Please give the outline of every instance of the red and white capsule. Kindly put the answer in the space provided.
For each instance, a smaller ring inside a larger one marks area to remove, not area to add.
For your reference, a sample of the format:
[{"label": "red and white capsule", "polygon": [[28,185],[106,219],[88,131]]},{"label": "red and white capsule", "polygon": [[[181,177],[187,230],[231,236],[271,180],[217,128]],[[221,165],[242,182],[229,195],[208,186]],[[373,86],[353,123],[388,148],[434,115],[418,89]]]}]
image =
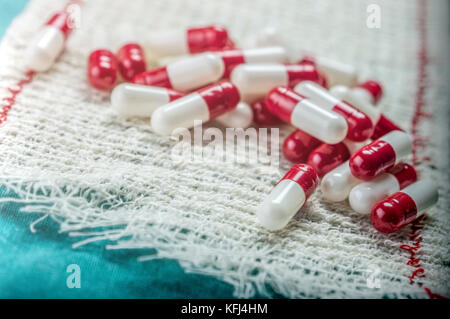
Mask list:
[{"label": "red and white capsule", "polygon": [[235,67],[240,64],[249,63],[253,64],[264,63],[287,63],[287,56],[286,51],[283,47],[277,46],[272,47],[267,47],[241,50],[239,49],[214,52],[221,57],[224,63],[224,68],[225,70],[224,77],[228,77],[233,69]]},{"label": "red and white capsule", "polygon": [[428,180],[421,180],[412,184],[400,191],[395,193],[374,206],[371,212],[371,222],[375,229],[383,233],[391,233],[395,232],[404,226],[410,223],[420,216],[423,212],[437,203],[439,196],[436,184]]},{"label": "red and white capsule", "polygon": [[351,172],[356,178],[368,181],[391,168],[403,158],[409,155],[412,150],[412,139],[407,133],[400,131],[392,131],[379,139],[363,147],[352,155],[349,161]]},{"label": "red and white capsule", "polygon": [[323,142],[333,144],[341,142],[347,134],[347,125],[343,117],[336,113],[325,109],[317,105],[310,100],[288,88],[279,86],[272,89],[266,96],[265,102],[269,111],[277,116],[284,121],[291,124]]},{"label": "red and white capsule", "polygon": [[107,90],[112,89],[115,85],[117,81],[118,77],[118,65],[116,57],[111,51],[104,49],[98,49],[91,53],[88,59],[87,75],[89,83],[94,87],[101,90]]},{"label": "red and white capsule", "polygon": [[298,93],[311,99],[314,101],[320,106],[330,111],[336,112],[346,120],[348,126],[347,139],[357,142],[361,142],[367,140],[372,135],[373,129],[372,120],[367,115],[348,103],[337,98],[331,94],[324,88],[316,83],[308,81],[304,81],[295,86],[294,90]]},{"label": "red and white capsule", "polygon": [[117,54],[118,63],[119,69],[121,75],[125,81],[131,81],[136,75],[141,73],[146,70],[146,60],[145,55],[143,49],[139,44],[135,43],[129,43],[122,46],[119,50]]},{"label": "red and white capsule", "polygon": [[417,181],[417,174],[414,168],[410,165],[406,163],[399,163],[385,173],[382,174],[370,181],[359,184],[352,189],[349,195],[349,202],[352,209],[361,214],[368,214],[374,206],[375,204],[398,191]]},{"label": "red and white capsule", "polygon": [[238,89],[230,82],[224,81],[201,89],[160,107],[153,112],[151,120],[151,125],[154,132],[161,135],[170,135],[181,129],[187,129],[193,127],[197,121],[205,122],[213,119],[225,113],[235,109],[240,100]]},{"label": "red and white capsule", "polygon": [[307,159],[307,163],[316,170],[320,178],[330,171],[332,170],[349,159],[352,154],[366,144],[364,143],[358,143],[347,140],[343,140],[345,141],[335,144],[322,144],[311,151]]},{"label": "red and white capsule", "polygon": [[204,53],[174,62],[162,67],[144,72],[135,76],[132,82],[136,84],[165,87],[183,92],[188,92],[212,83],[218,81],[222,76],[224,72],[224,63],[220,57],[212,53]]},{"label": "red and white capsule", "polygon": [[302,207],[308,198],[315,190],[318,184],[318,177],[314,169],[304,164],[295,164],[285,175],[261,204],[257,211],[257,217],[262,226],[273,231],[284,228],[294,216]]},{"label": "red and white capsule", "polygon": [[279,118],[270,112],[267,108],[267,106],[264,99],[263,99],[255,101],[251,105],[251,107],[253,111],[253,119],[256,124],[260,126],[267,127],[276,126],[280,126],[284,124],[284,122]]},{"label": "red and white capsule", "polygon": [[224,27],[216,25],[209,25],[211,26],[194,27],[186,29],[160,30],[162,31],[153,32],[148,34],[144,41],[146,47],[148,47],[153,54],[160,56],[165,56],[191,54],[199,53],[207,51],[214,51],[223,49],[229,46],[230,42],[227,31]]},{"label": "red and white capsule", "polygon": [[349,165],[349,161],[347,161],[325,174],[321,182],[321,188],[322,194],[324,198],[330,201],[337,202],[344,201],[348,196],[353,187],[354,187],[363,181],[356,178],[352,175],[350,169]]},{"label": "red and white capsule", "polygon": [[238,88],[242,95],[261,97],[268,93],[273,87],[280,86],[293,87],[299,82],[308,80],[311,81],[318,81],[322,78],[314,65],[293,65],[273,64],[268,63],[264,64],[242,64],[235,67],[231,73],[230,79]]},{"label": "red and white capsule", "polygon": [[111,93],[111,105],[116,114],[125,117],[150,117],[157,108],[184,96],[184,94],[170,89],[158,87],[147,86],[129,83],[123,83],[116,86]]},{"label": "red and white capsule", "polygon": [[47,71],[53,64],[64,48],[65,42],[72,29],[68,23],[70,16],[68,12],[64,11],[55,14],[50,18],[42,29],[38,33],[29,44],[25,54],[25,64],[30,69],[39,72]]},{"label": "red and white capsule", "polygon": [[309,153],[317,147],[322,144],[322,141],[314,137],[299,129],[297,129],[287,137],[284,141],[282,148],[283,154],[286,159],[294,163],[306,163]]},{"label": "red and white capsule", "polygon": [[235,109],[217,117],[216,120],[218,122],[222,125],[227,128],[245,128],[249,127],[252,123],[253,119],[253,112],[251,108],[247,103],[243,102],[239,102]]}]

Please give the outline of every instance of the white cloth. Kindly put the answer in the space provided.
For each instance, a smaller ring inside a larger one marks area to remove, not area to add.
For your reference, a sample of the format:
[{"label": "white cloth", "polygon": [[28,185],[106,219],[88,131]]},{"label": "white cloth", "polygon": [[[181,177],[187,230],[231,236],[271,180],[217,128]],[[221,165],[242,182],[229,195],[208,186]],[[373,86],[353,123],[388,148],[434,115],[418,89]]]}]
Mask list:
[{"label": "white cloth", "polygon": [[[60,222],[62,231],[89,241],[107,239],[114,241],[108,248],[156,248],[158,253],[148,258],[175,258],[189,272],[213,275],[233,285],[237,297],[250,297],[256,293],[271,296],[270,289],[287,297],[357,298],[362,297],[427,297],[426,292],[417,282],[437,293],[450,295],[449,250],[448,124],[449,86],[447,19],[448,3],[444,1],[427,2],[427,50],[431,59],[426,69],[427,79],[424,109],[434,116],[430,119],[421,118],[418,134],[430,139],[419,153],[420,158],[430,157],[432,161],[419,164],[420,176],[431,178],[440,185],[441,198],[437,207],[430,209],[421,234],[423,238],[418,254],[426,275],[411,286],[408,278],[415,268],[406,264],[410,254],[399,246],[414,243],[409,238],[410,226],[391,236],[376,233],[366,216],[359,216],[345,203],[332,204],[322,199],[319,190],[311,197],[299,216],[282,232],[270,233],[259,227],[254,211],[289,166],[282,158],[280,171],[264,164],[173,163],[170,156],[174,141],[151,133],[148,120],[124,120],[116,118],[110,110],[109,95],[91,88],[86,79],[86,56],[95,48],[104,47],[116,50],[124,42],[143,41],[147,32],[159,29],[216,23],[225,25],[238,44],[250,43],[265,26],[275,26],[291,39],[292,46],[355,65],[362,79],[371,78],[381,81],[386,92],[380,106],[386,114],[410,131],[418,85],[420,38],[418,26],[418,1],[298,1],[244,0],[210,1],[143,0],[125,1],[98,0],[86,2],[82,7],[80,28],[72,33],[64,53],[48,72],[36,75],[19,96],[6,121],[0,128],[0,182],[16,191],[27,204],[23,211],[48,214]],[[23,55],[27,44],[50,13],[62,8],[59,0],[31,1],[23,13],[13,22],[0,46],[0,97],[8,96],[7,88],[23,76]],[[381,10],[381,29],[366,27],[367,5],[377,3]],[[281,141],[293,129],[283,128],[280,134]],[[95,231],[96,227],[118,226],[124,227]]]}]

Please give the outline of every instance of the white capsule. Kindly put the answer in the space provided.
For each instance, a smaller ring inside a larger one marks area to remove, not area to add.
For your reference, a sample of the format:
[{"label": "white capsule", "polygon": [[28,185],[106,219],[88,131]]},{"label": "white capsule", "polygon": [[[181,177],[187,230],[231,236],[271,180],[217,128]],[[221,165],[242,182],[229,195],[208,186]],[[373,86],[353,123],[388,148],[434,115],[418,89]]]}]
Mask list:
[{"label": "white capsule", "polygon": [[152,53],[158,56],[171,56],[178,55],[189,54],[188,42],[186,40],[186,30],[178,29],[174,29],[170,30],[162,30],[155,32],[148,33],[144,41],[144,45],[150,49]]},{"label": "white capsule", "polygon": [[216,118],[216,122],[217,121],[225,127],[230,128],[245,128],[249,127],[252,123],[253,119],[253,112],[251,108],[248,104],[244,102],[240,102],[235,109],[220,116]]},{"label": "white capsule", "polygon": [[356,70],[353,66],[343,63],[327,58],[318,56],[314,58],[319,71],[324,73],[327,79],[327,83],[329,87],[336,85],[344,85],[350,87],[354,86],[357,82],[358,78]]},{"label": "white capsule", "polygon": [[183,95],[175,91],[164,88],[128,83],[123,83],[116,86],[111,93],[111,105],[116,114],[125,117],[150,117],[155,110],[160,106],[168,103]]},{"label": "white capsule", "polygon": [[286,50],[280,46],[271,46],[267,47],[248,49],[242,50],[242,53],[245,63],[283,63],[287,62]]},{"label": "white capsule", "polygon": [[57,27],[49,25],[45,25],[39,32],[29,45],[25,53],[25,63],[28,68],[38,72],[43,72],[48,70],[53,64],[64,48],[65,37],[62,31]]},{"label": "white capsule", "polygon": [[347,198],[352,188],[363,181],[356,178],[351,174],[349,165],[349,161],[347,161],[326,174],[323,178],[321,182],[321,190],[324,197],[328,200],[335,202],[343,201]]}]

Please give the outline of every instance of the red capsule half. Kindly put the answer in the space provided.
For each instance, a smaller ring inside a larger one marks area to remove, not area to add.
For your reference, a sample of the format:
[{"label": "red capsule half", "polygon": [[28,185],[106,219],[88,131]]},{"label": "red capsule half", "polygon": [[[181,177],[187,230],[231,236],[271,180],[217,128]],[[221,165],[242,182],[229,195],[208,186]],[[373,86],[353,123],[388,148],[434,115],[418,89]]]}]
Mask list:
[{"label": "red capsule half", "polygon": [[316,170],[319,177],[323,177],[327,173],[343,163],[350,158],[350,152],[347,146],[344,142],[334,144],[323,144],[314,149],[308,156],[307,163]]},{"label": "red capsule half", "polygon": [[284,180],[291,180],[295,182],[300,185],[304,192],[307,199],[313,194],[319,183],[319,179],[315,170],[311,167],[307,165],[303,164],[297,164],[292,166],[288,172],[284,176],[279,183]]},{"label": "red capsule half", "polygon": [[117,61],[115,55],[111,51],[103,49],[99,49],[92,52],[88,59],[88,80],[91,85],[96,88],[102,90],[108,90],[114,87],[117,81],[118,73],[118,68]]},{"label": "red capsule half", "polygon": [[268,110],[266,105],[264,99],[255,102],[251,104],[251,107],[253,111],[253,120],[257,125],[265,127],[268,126],[280,126],[284,124],[284,122]]},{"label": "red capsule half", "polygon": [[216,25],[211,26],[207,26],[203,27],[191,28],[187,30],[187,42],[189,51],[191,54],[204,52],[207,51],[211,51],[220,50],[226,48],[230,43],[227,30],[224,27]]},{"label": "red capsule half", "polygon": [[376,125],[375,126],[371,139],[374,140],[378,139],[383,136],[390,132],[395,130],[404,131],[404,130],[390,120],[385,115],[381,114],[379,119]]},{"label": "red capsule half", "polygon": [[140,45],[136,43],[128,43],[120,48],[117,54],[119,70],[124,80],[131,81],[136,75],[146,71],[146,61],[144,51]]},{"label": "red capsule half", "polygon": [[297,129],[286,138],[283,144],[282,149],[284,155],[286,159],[294,163],[304,163],[306,162],[311,151],[318,147],[323,142],[301,130]]}]

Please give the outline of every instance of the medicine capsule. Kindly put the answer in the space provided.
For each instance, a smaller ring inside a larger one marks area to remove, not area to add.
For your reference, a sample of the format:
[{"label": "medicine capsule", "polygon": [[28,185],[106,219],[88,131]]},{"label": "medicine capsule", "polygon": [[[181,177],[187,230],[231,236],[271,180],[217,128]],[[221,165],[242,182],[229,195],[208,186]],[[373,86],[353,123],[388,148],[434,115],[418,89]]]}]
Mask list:
[{"label": "medicine capsule", "polygon": [[247,103],[243,102],[239,102],[235,109],[220,116],[216,118],[216,121],[223,125],[224,127],[231,128],[245,128],[249,127],[252,123],[253,119],[253,112],[251,108]]},{"label": "medicine capsule", "polygon": [[351,171],[353,175],[359,179],[367,181],[386,171],[396,164],[402,158],[410,154],[412,150],[412,140],[410,136],[404,132],[400,131],[392,131],[379,139],[363,147],[352,155],[349,161]]},{"label": "medicine capsule", "polygon": [[269,126],[280,126],[284,124],[284,122],[268,110],[266,105],[264,99],[260,100],[258,100],[251,104],[251,105],[253,112],[253,119],[254,121],[257,125],[265,127]]},{"label": "medicine capsule", "polygon": [[116,86],[111,93],[111,103],[112,107],[117,114],[124,117],[150,117],[155,110],[160,106],[164,105],[185,95],[184,94],[173,90],[159,87],[154,87],[128,83],[123,83]]},{"label": "medicine capsule", "polygon": [[266,96],[265,102],[269,111],[277,116],[284,121],[291,124],[318,139],[326,143],[333,144],[341,142],[347,134],[347,125],[343,117],[336,113],[327,110],[317,105],[310,100],[288,88],[279,86],[272,89]]},{"label": "medicine capsule", "polygon": [[230,45],[230,42],[227,31],[224,27],[216,25],[209,26],[206,26],[183,29],[178,29],[161,31],[149,33],[145,41],[145,46],[149,48],[154,54],[161,56],[166,56],[190,54],[219,50],[223,49]]},{"label": "medicine capsule", "polygon": [[306,163],[309,153],[317,147],[323,143],[316,138],[299,129],[297,129],[287,137],[284,141],[282,148],[283,153],[286,159],[294,163]]},{"label": "medicine capsule", "polygon": [[399,163],[387,172],[380,175],[368,182],[361,183],[352,189],[349,196],[349,203],[353,210],[362,214],[368,214],[374,206],[377,203],[396,192],[417,181],[417,175],[415,169],[410,165],[406,163]]},{"label": "medicine capsule", "polygon": [[131,81],[136,75],[141,73],[146,70],[146,60],[144,52],[142,48],[139,44],[135,43],[129,43],[122,46],[119,50],[117,54],[118,64],[120,73],[124,80]]},{"label": "medicine capsule", "polygon": [[347,140],[343,140],[345,141],[335,144],[322,144],[311,151],[307,159],[307,164],[314,168],[318,174],[319,178],[323,176],[327,173],[343,163],[348,160],[353,153],[362,147],[365,143],[358,143]]},{"label": "medicine capsule", "polygon": [[194,127],[195,121],[208,121],[234,109],[240,101],[239,91],[231,82],[225,81],[217,83],[201,89],[160,107],[154,111],[151,120],[151,125],[154,132],[161,135],[168,135],[173,134],[175,130]]},{"label": "medicine capsule", "polygon": [[375,229],[383,233],[391,233],[395,232],[404,226],[410,223],[420,216],[427,209],[433,206],[437,203],[439,196],[436,184],[427,180],[421,180],[388,197],[374,206],[371,212],[371,222]]},{"label": "medicine capsule", "polygon": [[63,51],[65,42],[69,34],[72,30],[69,26],[68,22],[69,16],[68,12],[63,11],[55,14],[51,17],[30,43],[25,53],[25,64],[30,69],[39,72],[47,71],[53,64],[62,51]]},{"label": "medicine capsule", "polygon": [[316,64],[319,72],[324,73],[327,79],[328,86],[331,87],[337,85],[343,85],[348,87],[352,87],[356,84],[358,79],[356,70],[353,66],[331,59],[324,57],[318,56],[314,57],[309,54],[301,59],[298,63],[301,63],[307,61],[312,62]]},{"label": "medicine capsule", "polygon": [[212,53],[203,53],[205,54],[196,55],[182,60],[176,61],[165,66],[144,72],[135,76],[132,82],[138,84],[163,87],[172,89],[183,92],[188,92],[212,83],[218,81],[222,76],[224,72],[224,64],[219,56]]},{"label": "medicine capsule", "polygon": [[381,114],[378,121],[375,126],[374,131],[371,137],[372,140],[375,140],[383,136],[392,131],[398,130],[401,131],[405,131],[385,116],[385,115]]},{"label": "medicine capsule", "polygon": [[224,67],[225,71],[223,77],[229,77],[230,74],[234,67],[240,64],[249,63],[283,63],[287,62],[287,56],[286,51],[283,47],[277,46],[269,47],[259,48],[240,50],[229,50],[214,52],[221,57],[224,63]]},{"label": "medicine capsule", "polygon": [[357,142],[361,142],[367,140],[372,135],[373,129],[373,125],[371,119],[365,114],[353,106],[337,98],[331,94],[324,88],[317,84],[309,81],[305,81],[298,84],[294,89],[298,93],[309,98],[321,106],[330,111],[336,112],[346,120],[348,126],[347,139]]},{"label": "medicine capsule", "polygon": [[257,216],[262,226],[272,231],[284,228],[288,223],[302,207],[308,198],[315,190],[318,184],[318,177],[314,169],[304,164],[296,164],[288,171],[258,208],[257,212]]},{"label": "medicine capsule", "polygon": [[352,175],[350,169],[349,164],[349,160],[345,162],[329,172],[324,176],[321,182],[321,190],[324,198],[330,201],[336,202],[343,201],[348,197],[351,190],[355,186],[363,181],[358,179]]},{"label": "medicine capsule", "polygon": [[118,75],[118,67],[116,58],[114,54],[108,50],[102,49],[98,49],[91,53],[88,59],[88,80],[91,85],[96,88],[102,90],[108,90],[114,87],[117,81]]},{"label": "medicine capsule", "polygon": [[230,79],[238,88],[242,95],[260,96],[261,97],[268,93],[271,89],[277,86],[283,86],[292,87],[298,83],[305,80],[316,81],[320,81],[320,76],[316,68],[312,65],[294,65],[272,64],[266,63],[268,64],[242,64],[235,67],[231,73]]}]

